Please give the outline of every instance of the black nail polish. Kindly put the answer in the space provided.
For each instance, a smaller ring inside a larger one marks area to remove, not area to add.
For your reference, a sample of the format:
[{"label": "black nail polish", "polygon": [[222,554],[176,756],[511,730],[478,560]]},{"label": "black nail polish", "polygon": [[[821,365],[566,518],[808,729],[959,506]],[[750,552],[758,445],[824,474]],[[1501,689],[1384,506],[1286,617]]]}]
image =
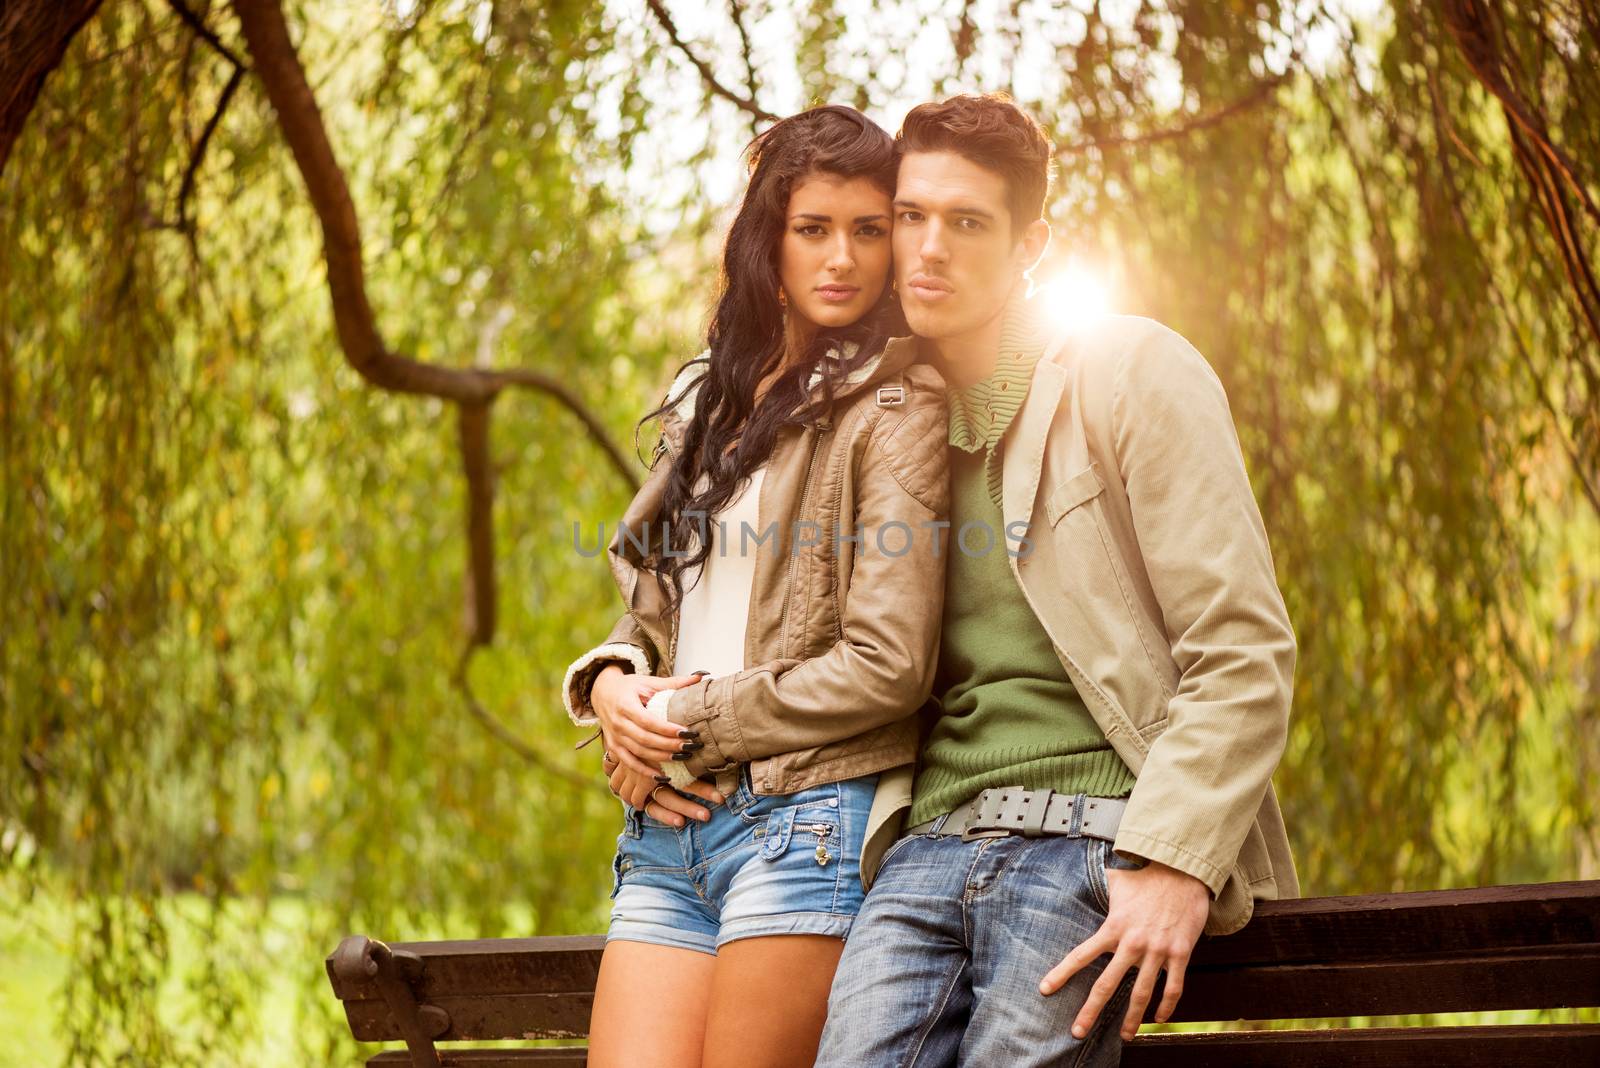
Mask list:
[{"label": "black nail polish", "polygon": [[704,743],[697,741],[686,741],[680,746],[682,752],[693,752],[704,748]]},{"label": "black nail polish", "polygon": [[709,671],[703,670],[698,670],[692,673],[693,675],[702,676],[711,674]]},{"label": "black nail polish", "polygon": [[655,777],[655,781],[657,784],[664,785],[670,784],[671,781],[669,777],[664,775],[659,775]]},{"label": "black nail polish", "polygon": [[678,733],[680,738],[698,740],[700,736],[698,731],[687,729],[681,729]]},{"label": "black nail polish", "polygon": [[690,758],[693,752],[680,752],[672,755],[671,759],[675,761],[685,761]]}]

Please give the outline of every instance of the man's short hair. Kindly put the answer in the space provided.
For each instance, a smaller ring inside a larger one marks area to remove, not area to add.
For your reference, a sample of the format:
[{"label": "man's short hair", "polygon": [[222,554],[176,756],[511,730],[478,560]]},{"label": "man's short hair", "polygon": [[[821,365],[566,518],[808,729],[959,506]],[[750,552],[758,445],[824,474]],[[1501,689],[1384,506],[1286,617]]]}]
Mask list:
[{"label": "man's short hair", "polygon": [[1038,122],[1016,105],[1008,93],[960,94],[941,101],[919,104],[908,113],[895,140],[902,158],[908,153],[949,151],[1002,176],[1006,183],[1014,235],[1033,220],[1041,218],[1053,171],[1053,147]]}]

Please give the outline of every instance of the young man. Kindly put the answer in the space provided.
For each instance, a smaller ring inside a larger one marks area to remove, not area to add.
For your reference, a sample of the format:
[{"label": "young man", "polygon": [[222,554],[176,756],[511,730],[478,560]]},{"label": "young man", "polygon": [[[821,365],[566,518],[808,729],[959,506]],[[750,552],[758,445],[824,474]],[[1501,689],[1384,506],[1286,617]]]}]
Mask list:
[{"label": "young man", "polygon": [[1148,319],[1119,315],[1053,340],[1041,301],[1027,299],[1027,277],[1050,237],[1041,213],[1050,178],[1051,146],[1036,123],[1005,98],[963,96],[913,109],[904,123],[893,241],[901,301],[922,357],[942,370],[950,386],[951,524],[941,652],[935,692],[943,706],[923,745],[904,836],[889,849],[853,928],[835,981],[818,1065],[1115,1065],[1166,971],[1156,1020],[1168,1018],[1182,991],[1185,965],[1200,933],[1225,934],[1245,925],[1255,900],[1297,895],[1296,874],[1270,780],[1284,747],[1296,647],[1222,387],[1206,361],[1177,334]]}]

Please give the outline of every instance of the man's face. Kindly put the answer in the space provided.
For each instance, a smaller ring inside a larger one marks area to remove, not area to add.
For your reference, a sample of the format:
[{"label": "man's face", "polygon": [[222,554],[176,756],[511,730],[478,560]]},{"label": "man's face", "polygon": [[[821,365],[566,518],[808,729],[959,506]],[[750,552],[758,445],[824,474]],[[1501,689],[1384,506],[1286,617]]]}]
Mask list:
[{"label": "man's face", "polygon": [[[1019,275],[1043,250],[1043,239],[1033,251],[1032,225],[1013,237],[1005,178],[952,152],[914,152],[901,161],[894,204],[893,248],[897,283],[907,321],[915,334],[934,341],[957,340],[980,330],[1000,314]],[[1048,235],[1047,226],[1039,221],[1036,226]]]}]

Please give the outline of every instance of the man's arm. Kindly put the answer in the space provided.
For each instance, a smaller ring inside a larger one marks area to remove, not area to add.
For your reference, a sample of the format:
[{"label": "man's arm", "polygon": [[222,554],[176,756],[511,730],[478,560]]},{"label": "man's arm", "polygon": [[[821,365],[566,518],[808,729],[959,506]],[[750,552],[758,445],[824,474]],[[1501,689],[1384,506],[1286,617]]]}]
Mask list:
[{"label": "man's arm", "polygon": [[1186,965],[1206,922],[1210,903],[1230,874],[1285,746],[1296,647],[1224,391],[1207,362],[1178,334],[1157,325],[1123,358],[1110,402],[1115,449],[1145,565],[1181,677],[1168,706],[1168,729],[1152,744],[1118,829],[1116,852],[1149,861],[1140,871],[1107,870],[1110,904],[1106,923],[1042,979],[1041,994],[1052,994],[1082,967],[1106,953],[1113,954],[1072,1025],[1082,1038],[1132,966],[1139,971],[1121,1030],[1125,1040],[1135,1035],[1161,970],[1168,981],[1155,1019],[1167,1020],[1182,994]]},{"label": "man's arm", "polygon": [[1126,356],[1117,376],[1111,408],[1116,450],[1144,565],[1160,608],[1180,679],[1168,706],[1168,726],[1148,752],[1114,843],[1119,853],[1156,861],[1196,877],[1215,897],[1227,880],[1285,748],[1297,645],[1277,583],[1265,529],[1250,485],[1225,393],[1208,363],[1180,335],[1158,325]]}]

